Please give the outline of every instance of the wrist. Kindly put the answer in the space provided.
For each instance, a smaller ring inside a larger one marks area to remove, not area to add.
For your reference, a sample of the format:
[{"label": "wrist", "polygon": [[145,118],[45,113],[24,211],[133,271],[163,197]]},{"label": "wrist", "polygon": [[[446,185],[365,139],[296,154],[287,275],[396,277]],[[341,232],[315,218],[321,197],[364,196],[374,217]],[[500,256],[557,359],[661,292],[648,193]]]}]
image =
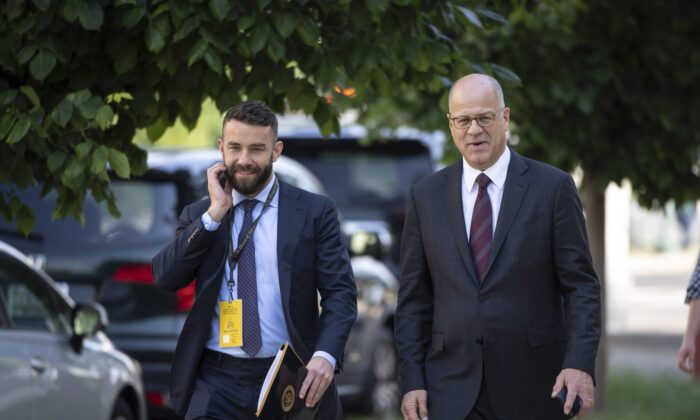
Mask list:
[{"label": "wrist", "polygon": [[208,208],[207,212],[212,221],[217,222],[215,223],[220,223],[223,218],[225,215],[228,209],[227,208],[223,208],[219,206],[212,205]]}]

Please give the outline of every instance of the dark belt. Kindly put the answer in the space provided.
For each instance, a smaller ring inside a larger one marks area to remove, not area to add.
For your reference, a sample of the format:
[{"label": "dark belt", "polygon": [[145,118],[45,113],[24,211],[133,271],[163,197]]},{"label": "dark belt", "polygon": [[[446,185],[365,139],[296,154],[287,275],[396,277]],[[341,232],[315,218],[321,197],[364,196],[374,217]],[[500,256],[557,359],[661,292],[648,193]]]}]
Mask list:
[{"label": "dark belt", "polygon": [[243,358],[232,356],[228,354],[206,348],[204,348],[202,354],[202,360],[222,367],[234,369],[254,369],[263,367],[268,369],[275,357],[263,358]]}]

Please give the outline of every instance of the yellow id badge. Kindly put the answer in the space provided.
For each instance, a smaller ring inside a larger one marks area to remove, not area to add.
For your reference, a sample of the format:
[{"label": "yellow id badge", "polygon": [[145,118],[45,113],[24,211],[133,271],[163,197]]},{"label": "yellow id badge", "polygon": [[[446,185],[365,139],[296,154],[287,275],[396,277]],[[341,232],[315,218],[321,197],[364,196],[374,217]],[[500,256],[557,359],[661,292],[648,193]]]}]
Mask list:
[{"label": "yellow id badge", "polygon": [[225,347],[242,346],[242,300],[238,299],[239,300],[227,301],[219,301],[219,313],[220,323],[219,327],[220,335],[220,346]]}]

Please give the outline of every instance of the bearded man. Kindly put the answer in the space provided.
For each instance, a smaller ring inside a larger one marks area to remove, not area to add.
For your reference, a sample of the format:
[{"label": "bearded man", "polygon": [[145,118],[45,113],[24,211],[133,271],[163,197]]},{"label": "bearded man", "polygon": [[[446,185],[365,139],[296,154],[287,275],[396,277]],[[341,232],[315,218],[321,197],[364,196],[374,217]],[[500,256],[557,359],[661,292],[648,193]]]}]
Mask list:
[{"label": "bearded man", "polygon": [[[340,231],[336,208],[329,199],[297,188],[278,180],[271,167],[282,152],[283,143],[277,139],[277,120],[275,114],[261,102],[244,102],[230,109],[225,115],[218,145],[224,159],[207,169],[209,198],[183,208],[174,240],[154,257],[152,266],[155,283],[167,291],[182,289],[196,279],[194,303],[179,337],[171,372],[171,404],[176,412],[187,419],[212,418],[254,419],[261,386],[271,362],[282,344],[288,341],[306,364],[309,372],[298,393],[308,407],[317,407],[320,419],[339,419],[342,413],[333,375],[342,368],[344,346],[357,315],[356,289],[345,241]],[[221,174],[226,176],[225,186],[220,181]]]}]

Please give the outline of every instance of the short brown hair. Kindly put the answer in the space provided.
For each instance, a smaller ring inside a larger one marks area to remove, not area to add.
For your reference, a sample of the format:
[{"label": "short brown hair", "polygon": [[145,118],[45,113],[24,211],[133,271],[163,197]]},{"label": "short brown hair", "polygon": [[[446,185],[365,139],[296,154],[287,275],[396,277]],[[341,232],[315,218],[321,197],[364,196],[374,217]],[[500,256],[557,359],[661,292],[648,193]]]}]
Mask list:
[{"label": "short brown hair", "polygon": [[225,115],[222,126],[222,139],[224,128],[229,121],[234,120],[242,122],[247,124],[267,127],[271,128],[273,144],[276,142],[278,134],[278,122],[275,113],[263,103],[258,101],[246,101],[238,104],[228,110]]}]

